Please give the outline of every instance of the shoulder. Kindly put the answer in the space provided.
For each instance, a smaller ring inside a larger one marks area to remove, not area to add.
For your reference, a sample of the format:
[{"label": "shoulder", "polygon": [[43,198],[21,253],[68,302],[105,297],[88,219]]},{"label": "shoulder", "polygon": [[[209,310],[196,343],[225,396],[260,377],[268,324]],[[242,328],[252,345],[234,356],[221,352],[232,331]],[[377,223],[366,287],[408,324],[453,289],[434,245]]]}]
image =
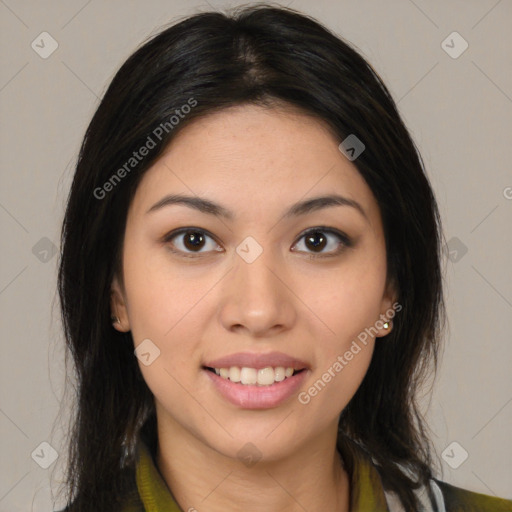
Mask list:
[{"label": "shoulder", "polygon": [[436,479],[435,481],[442,492],[447,512],[512,512],[512,501],[510,500],[494,497],[483,494],[473,492],[453,486],[449,484]]}]

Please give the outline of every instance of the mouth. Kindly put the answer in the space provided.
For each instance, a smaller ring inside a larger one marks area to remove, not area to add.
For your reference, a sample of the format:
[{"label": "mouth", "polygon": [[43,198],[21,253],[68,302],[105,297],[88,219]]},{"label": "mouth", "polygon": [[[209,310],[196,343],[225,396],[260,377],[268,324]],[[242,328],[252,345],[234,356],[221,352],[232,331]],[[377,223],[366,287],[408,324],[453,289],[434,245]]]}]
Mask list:
[{"label": "mouth", "polygon": [[215,394],[235,406],[242,409],[271,409],[282,405],[294,395],[304,383],[311,372],[310,366],[305,362],[280,352],[262,353],[250,353],[246,352],[234,354],[204,363],[201,369]]},{"label": "mouth", "polygon": [[306,368],[297,369],[290,367],[277,366],[277,367],[268,366],[263,368],[242,367],[236,366],[215,368],[213,367],[203,366],[204,369],[215,374],[221,378],[245,386],[271,386],[284,381],[304,371]]}]

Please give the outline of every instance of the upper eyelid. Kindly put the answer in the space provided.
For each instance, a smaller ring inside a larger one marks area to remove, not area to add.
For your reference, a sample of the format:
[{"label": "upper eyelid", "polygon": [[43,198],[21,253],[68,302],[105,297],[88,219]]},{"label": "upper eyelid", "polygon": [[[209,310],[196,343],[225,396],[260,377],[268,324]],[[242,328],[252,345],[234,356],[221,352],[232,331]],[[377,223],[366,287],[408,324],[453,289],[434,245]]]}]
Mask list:
[{"label": "upper eyelid", "polygon": [[185,233],[190,232],[196,231],[206,235],[213,239],[217,243],[219,244],[218,238],[208,231],[203,228],[199,228],[192,226],[191,227],[179,228],[168,233],[161,239],[165,242],[167,242],[176,237]]}]

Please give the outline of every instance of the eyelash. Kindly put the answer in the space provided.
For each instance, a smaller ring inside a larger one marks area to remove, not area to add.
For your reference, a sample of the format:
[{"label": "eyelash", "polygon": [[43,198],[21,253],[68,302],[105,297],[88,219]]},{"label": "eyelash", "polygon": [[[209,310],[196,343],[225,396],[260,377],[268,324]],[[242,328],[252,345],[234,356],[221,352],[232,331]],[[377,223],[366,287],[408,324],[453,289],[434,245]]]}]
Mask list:
[{"label": "eyelash", "polygon": [[[319,233],[324,234],[330,234],[335,236],[340,240],[341,247],[329,253],[310,253],[306,256],[310,259],[326,258],[339,255],[344,249],[352,246],[352,241],[347,235],[335,229],[322,226],[309,229],[302,233],[294,244],[294,246],[301,240],[311,234]],[[205,235],[213,240],[219,245],[214,236],[204,229],[192,227],[187,227],[173,231],[164,236],[162,240],[165,243],[169,243],[175,238],[181,235],[192,232]],[[186,258],[198,258],[202,253],[210,251],[196,252],[187,252],[180,250],[176,250],[169,245],[169,250],[174,253]],[[222,251],[213,251],[217,253]]]}]

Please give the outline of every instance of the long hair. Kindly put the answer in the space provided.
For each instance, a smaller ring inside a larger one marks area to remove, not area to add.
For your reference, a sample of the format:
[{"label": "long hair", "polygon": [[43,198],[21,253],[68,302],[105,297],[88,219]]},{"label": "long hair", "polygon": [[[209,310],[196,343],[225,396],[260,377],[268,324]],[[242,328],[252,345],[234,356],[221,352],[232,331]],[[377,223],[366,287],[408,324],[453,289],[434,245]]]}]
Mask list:
[{"label": "long hair", "polygon": [[[75,363],[76,405],[68,434],[67,498],[73,512],[114,510],[134,481],[135,443],[139,435],[154,445],[156,438],[154,399],[139,370],[130,333],[123,335],[112,328],[110,314],[110,285],[119,272],[127,211],[141,178],[177,133],[195,119],[228,107],[243,104],[292,106],[323,121],[341,141],[353,133],[365,144],[365,150],[353,163],[371,189],[381,211],[386,242],[388,276],[395,281],[402,310],[394,319],[394,330],[376,346],[368,372],[355,395],[339,417],[339,436],[357,442],[377,463],[385,487],[396,492],[408,510],[416,510],[417,504],[412,490],[432,476],[431,450],[416,400],[416,390],[430,367],[435,369],[444,314],[440,261],[442,244],[439,212],[419,153],[404,124],[390,94],[376,72],[352,46],[314,20],[291,9],[262,5],[234,9],[231,13],[205,12],[185,18],[148,39],[117,71],[88,127],[80,150],[63,224],[58,286],[67,348]],[[132,161],[134,151],[148,144],[149,135],[152,147],[145,157]],[[404,465],[413,472],[403,472]]]}]

